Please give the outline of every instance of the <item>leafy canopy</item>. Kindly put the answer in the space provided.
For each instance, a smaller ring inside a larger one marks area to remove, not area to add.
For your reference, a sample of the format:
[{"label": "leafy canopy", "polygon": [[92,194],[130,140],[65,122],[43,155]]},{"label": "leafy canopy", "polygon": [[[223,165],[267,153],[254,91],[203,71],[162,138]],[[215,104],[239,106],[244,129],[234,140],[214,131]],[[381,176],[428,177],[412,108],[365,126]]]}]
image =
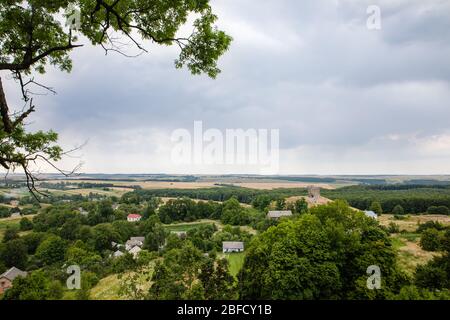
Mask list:
[{"label": "leafy canopy", "polygon": [[[29,167],[30,162],[45,161],[63,174],[73,173],[62,171],[53,164],[65,154],[57,144],[57,135],[54,131],[27,133],[24,127],[24,121],[35,109],[32,96],[36,89],[54,90],[34,80],[33,73],[44,74],[49,64],[63,71],[70,72],[73,66],[70,53],[73,49],[83,46],[78,38],[87,39],[93,46],[101,46],[106,52],[117,52],[126,56],[124,41],[141,52],[147,52],[144,46],[145,41],[167,46],[176,45],[181,51],[175,62],[177,69],[185,66],[194,74],[204,73],[214,79],[221,70],[216,66],[219,58],[229,47],[232,38],[215,26],[217,16],[213,13],[208,0],[30,0],[1,0],[0,5],[0,71],[9,71],[20,87],[24,104],[21,112],[10,112],[0,77],[0,165],[7,170],[22,168],[26,175],[28,188],[32,191],[37,191],[35,187],[35,177]],[[192,34],[178,36],[179,31],[188,21],[194,17]]]}]

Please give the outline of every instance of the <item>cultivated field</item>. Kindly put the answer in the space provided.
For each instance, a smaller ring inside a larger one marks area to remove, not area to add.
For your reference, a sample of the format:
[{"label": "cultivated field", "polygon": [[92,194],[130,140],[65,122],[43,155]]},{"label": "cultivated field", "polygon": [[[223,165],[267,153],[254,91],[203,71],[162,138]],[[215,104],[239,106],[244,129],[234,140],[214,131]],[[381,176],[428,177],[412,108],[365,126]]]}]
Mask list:
[{"label": "cultivated field", "polygon": [[393,214],[382,214],[378,219],[381,225],[388,226],[391,221],[396,224],[400,227],[400,231],[414,232],[420,224],[429,221],[437,221],[445,225],[450,225],[450,216],[442,215],[411,215],[405,216],[403,220],[399,220],[394,218]]}]

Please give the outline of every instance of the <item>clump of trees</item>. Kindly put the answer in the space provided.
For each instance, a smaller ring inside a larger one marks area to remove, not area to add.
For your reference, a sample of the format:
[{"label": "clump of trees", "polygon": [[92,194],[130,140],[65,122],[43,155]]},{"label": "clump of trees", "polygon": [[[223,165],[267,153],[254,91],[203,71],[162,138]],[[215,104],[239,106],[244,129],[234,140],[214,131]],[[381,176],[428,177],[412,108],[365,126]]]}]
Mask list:
[{"label": "clump of trees", "polygon": [[401,205],[397,205],[393,208],[392,213],[394,215],[400,216],[405,214],[405,212],[402,206]]},{"label": "clump of trees", "polygon": [[[363,185],[351,186],[330,190],[321,190],[324,196],[334,200],[339,199],[346,200],[351,206],[361,210],[365,210],[370,207],[373,202],[379,202],[384,212],[388,213],[393,212],[394,208],[398,205],[402,206],[405,212],[409,214],[414,214],[427,213],[429,207],[439,207],[439,214],[448,214],[444,207],[450,208],[450,185],[434,185],[396,184],[394,185]],[[436,209],[430,209],[435,212]]]},{"label": "clump of trees", "polygon": [[177,300],[182,299],[196,300],[201,299],[233,299],[237,298],[235,287],[235,279],[229,274],[228,267],[228,261],[225,259],[220,259],[216,261],[215,256],[210,257],[206,256],[189,241],[185,241],[181,247],[172,249],[165,253],[162,261],[158,260],[155,267],[152,278],[152,284],[149,290],[147,297],[151,299],[162,300],[173,299]]},{"label": "clump of trees", "polygon": [[[239,275],[239,294],[242,299],[353,299],[384,298],[393,292],[398,292],[403,283],[407,283],[407,277],[397,268],[395,250],[391,247],[388,235],[379,227],[376,222],[360,213],[354,211],[344,202],[338,201],[328,205],[312,208],[309,213],[301,215],[294,219],[286,219],[255,238],[248,249],[244,265]],[[366,286],[367,268],[371,265],[378,265],[383,273],[381,290],[368,290]]]},{"label": "clump of trees", "polygon": [[[448,228],[440,239],[439,247],[443,250],[443,254],[435,257],[429,262],[427,264],[418,266],[415,273],[415,285],[421,289],[431,291],[431,293],[436,294],[442,293],[446,299],[450,299],[450,230]],[[426,229],[430,231],[434,229]],[[435,241],[433,240],[433,246]]]},{"label": "clump of trees", "polygon": [[383,212],[382,206],[381,206],[380,202],[376,201],[374,201],[374,203],[373,201],[368,209],[376,213],[378,216],[382,214]]},{"label": "clump of trees", "polygon": [[450,213],[449,208],[446,206],[431,206],[427,209],[427,213],[430,214],[445,215],[449,215]]}]

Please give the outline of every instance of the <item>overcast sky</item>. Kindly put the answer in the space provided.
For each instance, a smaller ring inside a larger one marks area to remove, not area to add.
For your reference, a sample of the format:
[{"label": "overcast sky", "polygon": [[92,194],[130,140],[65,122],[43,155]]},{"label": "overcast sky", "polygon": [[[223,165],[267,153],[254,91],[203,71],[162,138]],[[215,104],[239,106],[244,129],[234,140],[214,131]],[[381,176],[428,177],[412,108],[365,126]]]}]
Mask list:
[{"label": "overcast sky", "polygon": [[[60,133],[60,143],[67,148],[89,141],[78,154],[84,163],[82,172],[128,173],[259,173],[254,167],[207,165],[175,165],[171,159],[171,133],[178,128],[193,130],[193,121],[201,120],[205,129],[280,129],[280,159],[279,174],[450,174],[450,0],[444,0],[302,0],[214,0],[211,5],[219,18],[218,25],[234,38],[231,48],[220,60],[221,73],[215,81],[203,76],[191,76],[187,70],[175,70],[173,61],[177,56],[177,48],[159,48],[147,44],[151,53],[132,59],[115,54],[105,55],[101,48],[86,46],[73,52],[74,68],[70,75],[50,68],[41,81],[57,90],[59,94],[36,98],[39,109],[31,118],[33,129],[53,129]],[[366,25],[368,5],[378,5],[381,10],[381,30],[369,30]],[[6,85],[11,105],[20,105],[14,85],[10,80]],[[65,159],[60,165],[67,168],[80,159]]]}]

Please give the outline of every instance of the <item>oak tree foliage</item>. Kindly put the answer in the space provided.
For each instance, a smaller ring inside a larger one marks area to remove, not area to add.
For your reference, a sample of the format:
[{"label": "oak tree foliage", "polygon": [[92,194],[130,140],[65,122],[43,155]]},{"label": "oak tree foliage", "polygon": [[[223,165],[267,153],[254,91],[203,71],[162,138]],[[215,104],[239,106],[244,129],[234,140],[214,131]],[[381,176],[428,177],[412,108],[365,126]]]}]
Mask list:
[{"label": "oak tree foliage", "polygon": [[[36,174],[32,170],[30,164],[34,162],[46,162],[61,173],[70,174],[74,171],[62,171],[54,165],[65,153],[57,144],[57,133],[51,130],[47,131],[28,132],[25,127],[26,119],[36,108],[32,98],[38,90],[54,90],[34,80],[36,75],[44,74],[49,66],[58,67],[61,71],[70,72],[73,66],[70,53],[88,42],[103,49],[105,53],[114,52],[127,56],[125,42],[142,53],[148,51],[145,44],[150,43],[167,46],[176,45],[180,52],[175,62],[176,69],[186,66],[194,75],[204,73],[215,79],[220,71],[217,65],[218,58],[228,49],[232,38],[215,26],[217,16],[213,13],[208,0],[30,0],[1,0],[0,7],[0,75],[5,72],[7,76],[2,78],[14,80],[20,87],[23,102],[22,106],[9,106],[0,76],[0,165],[7,171],[21,169],[26,175],[28,188],[33,192],[37,191],[35,187]],[[180,29],[187,24],[192,16],[194,20],[190,34],[180,36]]]}]

